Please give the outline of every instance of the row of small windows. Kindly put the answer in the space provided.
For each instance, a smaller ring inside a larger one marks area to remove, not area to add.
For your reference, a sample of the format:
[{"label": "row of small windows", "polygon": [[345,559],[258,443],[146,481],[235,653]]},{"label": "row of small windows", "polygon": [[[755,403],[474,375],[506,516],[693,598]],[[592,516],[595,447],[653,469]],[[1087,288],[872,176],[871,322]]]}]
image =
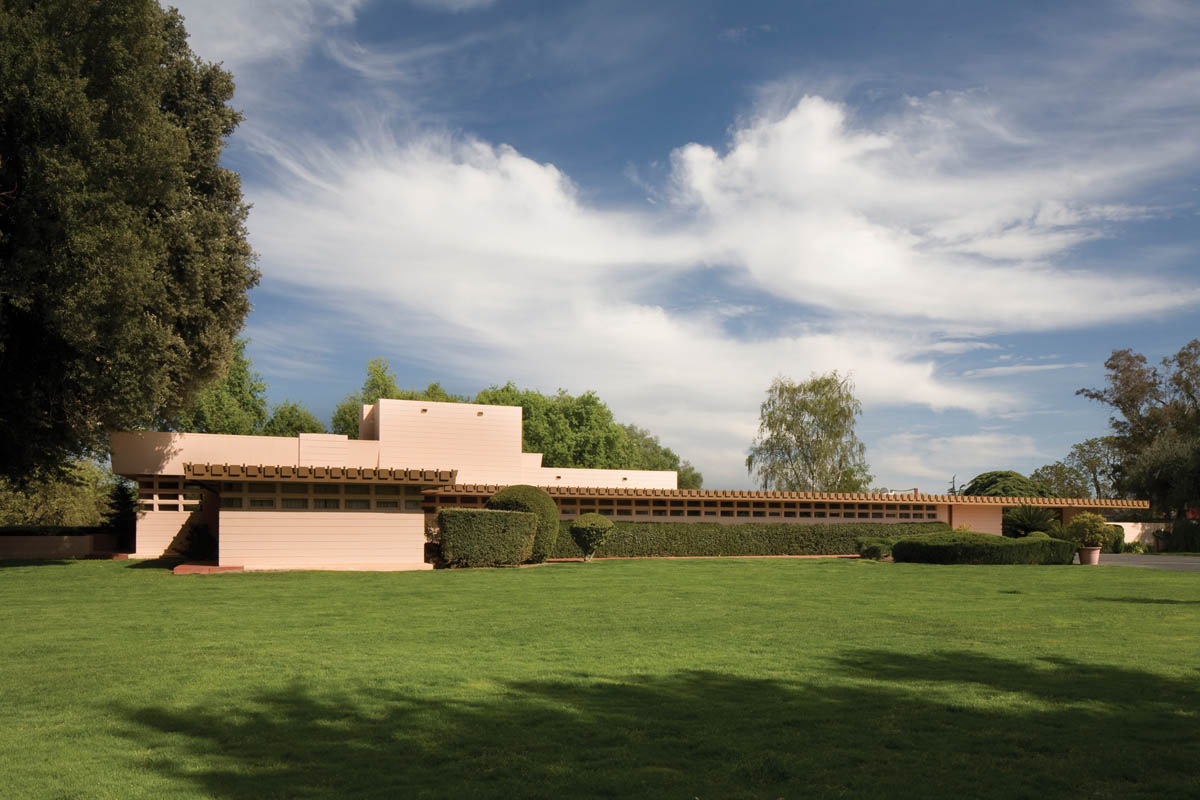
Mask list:
[{"label": "row of small windows", "polygon": [[221,509],[272,510],[277,508],[283,510],[306,510],[391,511],[422,511],[422,505],[420,500],[378,500],[347,498],[317,498],[285,497],[281,498],[232,496],[223,494],[220,503]]},{"label": "row of small windows", "polygon": [[412,485],[376,484],[309,483],[289,482],[221,482],[220,487],[221,494],[275,495],[275,494],[349,496],[397,497],[403,495],[420,495],[421,487]]}]

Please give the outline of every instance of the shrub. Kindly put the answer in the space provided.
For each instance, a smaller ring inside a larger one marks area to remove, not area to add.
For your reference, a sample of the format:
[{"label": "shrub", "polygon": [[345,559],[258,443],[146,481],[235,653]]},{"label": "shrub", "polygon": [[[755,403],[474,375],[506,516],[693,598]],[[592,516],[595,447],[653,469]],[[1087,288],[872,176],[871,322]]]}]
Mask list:
[{"label": "shrub", "polygon": [[1073,543],[1046,537],[1024,537],[1017,539],[978,533],[953,531],[934,535],[902,539],[893,545],[892,552],[894,561],[942,564],[1070,564],[1076,548]]},{"label": "shrub", "polygon": [[1133,554],[1144,554],[1148,552],[1152,552],[1154,548],[1141,541],[1132,541],[1124,544],[1123,548],[1123,552]]},{"label": "shrub", "polygon": [[1012,538],[1021,538],[1034,531],[1047,531],[1056,518],[1055,512],[1048,508],[1024,505],[1011,508],[1004,513],[1002,523],[1002,531],[1004,536]]},{"label": "shrub", "polygon": [[1121,553],[1125,551],[1124,530],[1121,525],[1107,524],[1108,535],[1107,539],[1102,548],[1102,553]]},{"label": "shrub", "polygon": [[1048,539],[1052,538],[1049,534],[1042,531],[1033,531],[1020,538],[1039,539]]},{"label": "shrub", "polygon": [[597,513],[586,513],[571,521],[569,528],[571,536],[577,547],[583,552],[585,561],[591,561],[599,548],[604,542],[614,525],[612,521]]},{"label": "shrub", "polygon": [[505,488],[493,495],[485,504],[487,509],[526,512],[535,514],[538,518],[537,529],[531,556],[525,560],[543,561],[554,553],[560,531],[558,507],[554,500],[543,490],[530,485],[514,485]]},{"label": "shrub", "polygon": [[442,557],[451,565],[469,567],[516,565],[529,560],[537,531],[538,516],[529,512],[467,509],[445,509],[438,514]]},{"label": "shrub", "polygon": [[1173,552],[1200,552],[1200,521],[1194,520],[1181,519],[1176,521],[1169,532],[1159,537],[1163,544],[1163,550]]},{"label": "shrub", "polygon": [[872,537],[864,537],[856,540],[856,545],[858,553],[863,559],[881,560],[890,556],[892,546],[894,541],[886,538]]},{"label": "shrub", "polygon": [[1111,535],[1107,521],[1101,515],[1091,512],[1082,512],[1074,517],[1070,522],[1063,527],[1064,538],[1073,541],[1080,547],[1101,547],[1109,540]]},{"label": "shrub", "polygon": [[[864,537],[887,539],[949,529],[945,523],[857,523],[814,525],[770,523],[725,524],[710,522],[618,522],[596,554],[603,557],[779,555],[850,555],[858,552],[857,540]],[[553,558],[578,558],[584,555],[569,535],[569,521],[562,521],[562,527],[568,534],[560,536]]]}]

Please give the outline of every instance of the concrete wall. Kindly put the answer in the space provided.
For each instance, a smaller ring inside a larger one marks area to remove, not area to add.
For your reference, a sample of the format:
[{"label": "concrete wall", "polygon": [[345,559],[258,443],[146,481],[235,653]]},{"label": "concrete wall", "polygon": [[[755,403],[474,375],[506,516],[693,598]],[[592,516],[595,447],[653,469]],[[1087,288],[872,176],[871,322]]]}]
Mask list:
[{"label": "concrete wall", "polygon": [[248,570],[294,569],[343,570],[411,570],[432,569],[431,565],[424,563],[424,515],[368,512],[274,512],[221,510],[219,527],[220,564],[241,566]]},{"label": "concrete wall", "polygon": [[1121,523],[1113,523],[1121,526],[1124,530],[1124,542],[1141,542],[1152,547],[1156,546],[1155,531],[1170,530],[1170,524],[1162,522],[1147,523],[1141,522],[1125,522]]},{"label": "concrete wall", "polygon": [[1002,529],[1003,508],[999,505],[964,505],[954,505],[952,522],[953,528],[966,525],[976,532],[1002,535]]}]

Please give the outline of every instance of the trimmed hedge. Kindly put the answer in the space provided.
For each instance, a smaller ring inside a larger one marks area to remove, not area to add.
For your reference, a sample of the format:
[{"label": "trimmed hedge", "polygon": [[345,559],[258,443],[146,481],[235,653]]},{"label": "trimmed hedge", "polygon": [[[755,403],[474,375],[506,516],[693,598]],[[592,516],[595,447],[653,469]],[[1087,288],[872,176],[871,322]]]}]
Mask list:
[{"label": "trimmed hedge", "polygon": [[442,558],[452,566],[472,567],[517,565],[530,559],[537,530],[538,515],[527,512],[472,509],[443,509],[438,516]]},{"label": "trimmed hedge", "polygon": [[938,564],[1070,564],[1077,549],[1076,543],[1057,539],[1028,536],[1016,539],[980,533],[955,531],[946,533],[899,540],[892,546],[893,561]]},{"label": "trimmed hedge", "polygon": [[[882,523],[857,523],[814,525],[783,523],[726,524],[707,522],[617,522],[596,554],[600,557],[783,555],[845,555],[859,553],[857,540],[864,537],[893,538],[937,531],[948,531],[949,527],[943,522],[886,524]],[[581,558],[583,553],[569,535],[571,520],[562,520],[560,524],[565,535],[559,535],[553,558]]]},{"label": "trimmed hedge", "polygon": [[584,561],[591,561],[598,549],[603,543],[613,528],[613,522],[604,516],[594,512],[584,514],[571,521],[569,530],[572,538],[576,545],[584,554]]},{"label": "trimmed hedge", "polygon": [[506,487],[489,498],[485,505],[487,509],[535,513],[538,517],[537,530],[533,545],[531,556],[526,559],[538,562],[544,561],[554,552],[556,541],[560,538],[559,513],[557,505],[547,492],[535,486],[518,484]]}]

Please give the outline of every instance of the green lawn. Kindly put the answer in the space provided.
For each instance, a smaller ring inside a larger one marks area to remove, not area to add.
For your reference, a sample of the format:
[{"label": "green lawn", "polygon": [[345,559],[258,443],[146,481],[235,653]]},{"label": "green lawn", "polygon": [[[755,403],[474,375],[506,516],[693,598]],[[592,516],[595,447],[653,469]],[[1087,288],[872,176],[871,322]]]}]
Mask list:
[{"label": "green lawn", "polygon": [[1200,575],[1118,567],[933,566],[850,561],[730,560],[596,562],[525,569],[379,574],[298,573],[179,576],[127,561],[0,566],[0,795],[17,798],[261,797],[757,797],[1196,798],[1200,792]]}]

